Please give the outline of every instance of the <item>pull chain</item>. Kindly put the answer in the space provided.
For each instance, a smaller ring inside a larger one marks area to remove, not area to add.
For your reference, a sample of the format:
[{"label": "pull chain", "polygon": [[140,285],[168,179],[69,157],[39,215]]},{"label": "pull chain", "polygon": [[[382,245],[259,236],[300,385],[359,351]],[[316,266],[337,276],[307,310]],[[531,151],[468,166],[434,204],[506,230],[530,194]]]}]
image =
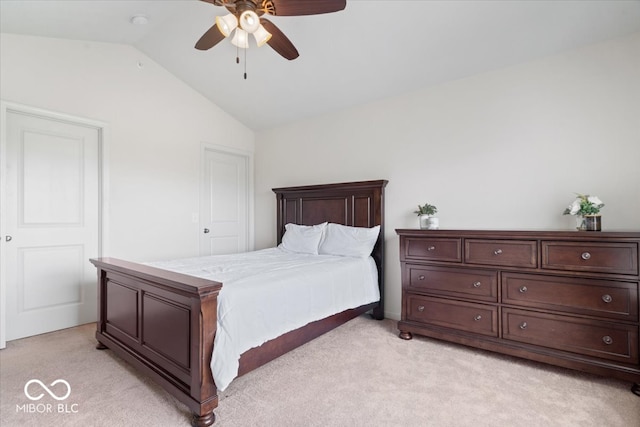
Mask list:
[{"label": "pull chain", "polygon": [[[243,49],[244,51],[244,78],[246,81],[247,77],[246,67],[247,59],[247,50],[249,49]],[[240,63],[239,52],[240,48],[238,47],[236,47],[237,52],[236,53],[236,63],[238,64]]]}]

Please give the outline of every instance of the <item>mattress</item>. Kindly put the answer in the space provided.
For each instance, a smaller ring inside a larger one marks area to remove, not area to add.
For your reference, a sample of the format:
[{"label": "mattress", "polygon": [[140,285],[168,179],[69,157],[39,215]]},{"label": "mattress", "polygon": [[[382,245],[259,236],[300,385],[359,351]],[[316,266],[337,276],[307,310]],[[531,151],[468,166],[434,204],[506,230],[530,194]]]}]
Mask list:
[{"label": "mattress", "polygon": [[221,282],[223,286],[218,298],[218,321],[211,366],[214,379],[219,390],[225,390],[237,374],[241,354],[283,334],[342,311],[378,301],[380,297],[375,262],[371,257],[365,258],[304,254],[288,252],[280,248],[271,248],[247,253],[203,257],[148,263],[152,266]]}]

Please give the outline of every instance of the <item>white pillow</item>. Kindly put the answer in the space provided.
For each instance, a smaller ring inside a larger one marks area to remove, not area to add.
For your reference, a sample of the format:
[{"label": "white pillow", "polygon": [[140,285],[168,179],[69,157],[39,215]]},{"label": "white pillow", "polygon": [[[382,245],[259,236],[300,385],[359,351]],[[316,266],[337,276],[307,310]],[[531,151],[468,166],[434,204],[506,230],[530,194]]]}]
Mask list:
[{"label": "white pillow", "polygon": [[323,239],[320,244],[319,254],[324,254],[344,256],[364,258],[369,257],[377,241],[380,230],[380,226],[378,225],[371,228],[347,226],[333,223],[329,223],[326,228]]},{"label": "white pillow", "polygon": [[298,225],[291,223],[285,224],[285,232],[282,238],[282,242],[279,246],[280,248],[290,252],[316,254],[317,256],[320,241],[327,224],[327,222],[311,226]]}]

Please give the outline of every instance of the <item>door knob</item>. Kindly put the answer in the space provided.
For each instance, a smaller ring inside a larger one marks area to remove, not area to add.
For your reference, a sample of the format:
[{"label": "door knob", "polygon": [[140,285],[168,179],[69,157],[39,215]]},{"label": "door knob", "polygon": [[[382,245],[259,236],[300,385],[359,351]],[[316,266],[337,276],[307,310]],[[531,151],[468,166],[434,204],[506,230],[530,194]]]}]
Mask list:
[{"label": "door knob", "polygon": [[207,228],[204,228],[203,232],[206,234],[210,232],[211,231]]},{"label": "door knob", "polygon": [[8,235],[5,237],[6,242],[10,242],[12,240],[12,236]]}]

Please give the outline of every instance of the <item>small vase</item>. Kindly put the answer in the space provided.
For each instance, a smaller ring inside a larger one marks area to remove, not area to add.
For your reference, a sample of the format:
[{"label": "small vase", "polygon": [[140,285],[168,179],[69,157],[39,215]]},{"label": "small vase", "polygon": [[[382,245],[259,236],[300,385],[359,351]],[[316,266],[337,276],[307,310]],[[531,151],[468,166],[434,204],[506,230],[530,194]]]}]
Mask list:
[{"label": "small vase", "polygon": [[428,229],[429,227],[429,215],[425,214],[421,215],[419,215],[419,225],[420,229]]},{"label": "small vase", "polygon": [[584,217],[580,215],[576,215],[575,217],[576,223],[576,229],[579,231],[585,231],[586,229],[586,222]]},{"label": "small vase", "polygon": [[585,230],[588,231],[601,231],[601,216],[599,215],[585,215],[584,218]]}]

